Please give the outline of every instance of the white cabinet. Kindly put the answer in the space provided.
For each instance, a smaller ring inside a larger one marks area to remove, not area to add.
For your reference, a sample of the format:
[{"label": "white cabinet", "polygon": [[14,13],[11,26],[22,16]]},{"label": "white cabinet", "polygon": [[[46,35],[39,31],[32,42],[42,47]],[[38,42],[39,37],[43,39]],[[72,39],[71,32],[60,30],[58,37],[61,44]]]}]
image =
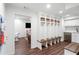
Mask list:
[{"label": "white cabinet", "polygon": [[79,26],[79,19],[75,19],[71,20],[65,20],[64,23],[65,26]]},{"label": "white cabinet", "polygon": [[68,50],[64,49],[64,55],[75,55],[77,54]]},{"label": "white cabinet", "polygon": [[74,33],[73,31],[72,36],[72,42],[75,42],[79,43],[79,33]]}]

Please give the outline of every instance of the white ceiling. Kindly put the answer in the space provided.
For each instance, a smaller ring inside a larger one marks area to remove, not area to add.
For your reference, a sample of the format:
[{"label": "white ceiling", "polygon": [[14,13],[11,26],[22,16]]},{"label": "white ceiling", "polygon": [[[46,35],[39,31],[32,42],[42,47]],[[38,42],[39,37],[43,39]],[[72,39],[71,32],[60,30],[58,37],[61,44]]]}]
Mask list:
[{"label": "white ceiling", "polygon": [[76,6],[66,10],[65,11],[64,13],[65,15],[68,14],[72,16],[79,16],[79,5]]},{"label": "white ceiling", "polygon": [[[40,11],[44,12],[58,16],[64,15],[62,16],[64,16],[68,14],[71,15],[79,15],[79,4],[77,3],[50,3],[51,7],[52,8],[48,9],[46,8],[46,4],[49,4],[47,3],[9,3],[8,5],[17,7],[22,8],[26,7],[25,8],[25,9],[29,9],[35,11],[36,12],[40,12]],[[60,14],[59,11],[63,11],[63,14]]]}]

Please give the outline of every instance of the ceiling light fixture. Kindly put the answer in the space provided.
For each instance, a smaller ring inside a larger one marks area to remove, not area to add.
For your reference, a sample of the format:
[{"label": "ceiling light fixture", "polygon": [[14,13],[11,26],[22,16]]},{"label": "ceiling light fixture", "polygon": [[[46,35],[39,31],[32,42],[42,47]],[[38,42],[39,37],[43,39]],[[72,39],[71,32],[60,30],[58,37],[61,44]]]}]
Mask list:
[{"label": "ceiling light fixture", "polygon": [[46,7],[49,8],[52,6],[49,4],[47,4]]},{"label": "ceiling light fixture", "polygon": [[64,13],[62,12],[64,11],[59,11],[60,14]]}]

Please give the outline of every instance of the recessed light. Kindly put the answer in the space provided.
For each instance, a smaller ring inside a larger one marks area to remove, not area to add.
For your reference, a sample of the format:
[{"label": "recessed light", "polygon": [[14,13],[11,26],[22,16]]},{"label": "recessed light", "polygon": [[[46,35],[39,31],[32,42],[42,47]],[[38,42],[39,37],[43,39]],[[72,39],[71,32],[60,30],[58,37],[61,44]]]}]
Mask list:
[{"label": "recessed light", "polygon": [[48,4],[47,3],[46,8],[50,8],[51,6],[52,5]]},{"label": "recessed light", "polygon": [[64,11],[59,11],[60,14],[64,13],[62,12]]}]

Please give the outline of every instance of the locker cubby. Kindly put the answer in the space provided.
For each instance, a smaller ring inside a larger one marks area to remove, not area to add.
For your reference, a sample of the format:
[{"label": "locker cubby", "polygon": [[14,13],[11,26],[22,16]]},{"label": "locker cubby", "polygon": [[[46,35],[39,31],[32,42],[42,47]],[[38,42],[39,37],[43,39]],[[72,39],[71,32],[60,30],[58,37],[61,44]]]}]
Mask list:
[{"label": "locker cubby", "polygon": [[[53,40],[54,40],[54,44],[56,40],[57,43],[59,43],[59,38],[57,37],[61,36],[61,31],[60,26],[61,28],[60,24],[60,20],[57,19],[50,16],[45,15],[41,16],[41,14],[39,20],[40,18],[40,26],[39,31],[40,29],[39,34],[40,32],[39,39],[39,40],[44,39],[45,41],[47,37],[48,39],[46,42],[52,45]],[[47,44],[44,46],[48,47]],[[53,39],[51,39],[52,37]],[[42,44],[42,43],[41,42],[41,44]]]},{"label": "locker cubby", "polygon": [[40,21],[45,21],[45,18],[43,17],[39,18],[42,20]]}]

